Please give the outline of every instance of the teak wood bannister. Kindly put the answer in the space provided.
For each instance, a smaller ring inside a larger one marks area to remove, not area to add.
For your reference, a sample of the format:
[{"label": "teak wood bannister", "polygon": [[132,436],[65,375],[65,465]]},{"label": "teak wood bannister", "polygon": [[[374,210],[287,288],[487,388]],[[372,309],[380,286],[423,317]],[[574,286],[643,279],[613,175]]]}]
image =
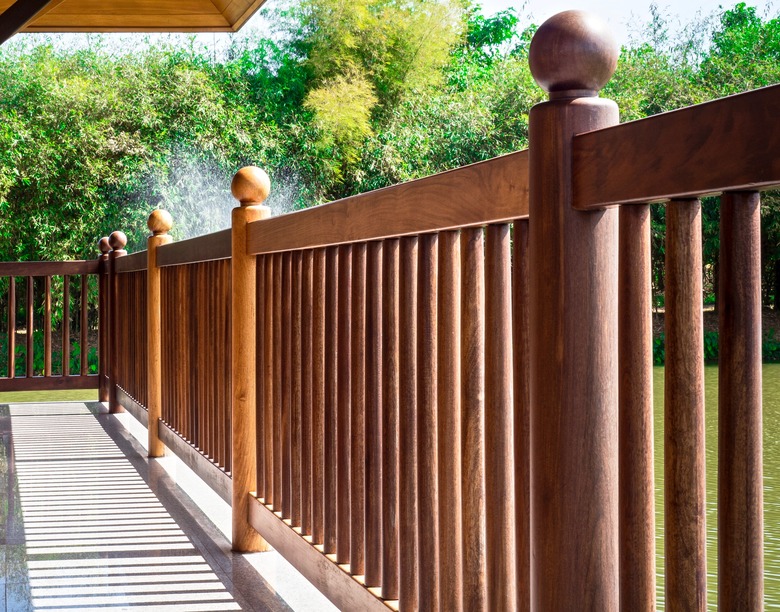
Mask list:
[{"label": "teak wood bannister", "polygon": [[[150,455],[159,456],[165,446],[178,454],[233,506],[233,546],[237,551],[274,547],[343,610],[653,610],[656,605],[650,258],[650,206],[666,206],[665,595],[667,609],[707,609],[703,413],[700,195],[721,193],[718,553],[718,605],[723,611],[763,609],[760,298],[760,198],[757,190],[780,185],[780,137],[774,116],[780,104],[780,85],[618,126],[617,106],[597,95],[615,70],[618,49],[600,21],[575,10],[554,16],[539,28],[530,47],[531,72],[551,98],[530,110],[530,149],[273,219],[262,204],[271,189],[266,173],[250,166],[235,175],[233,229],[176,243],[167,236],[173,221],[163,210],[151,213],[148,251],[126,255],[121,231],[101,240],[99,262],[2,263],[8,323],[7,374],[0,389],[95,385],[113,410],[127,409],[149,427]],[[91,319],[86,300],[90,274],[99,274],[99,377],[51,372],[51,327],[60,319],[68,356],[71,275],[81,275],[81,356]],[[32,333],[42,307],[46,342],[43,375],[34,370]],[[26,341],[26,377],[17,377],[18,335]],[[61,285],[65,296],[61,316],[53,308]]]}]

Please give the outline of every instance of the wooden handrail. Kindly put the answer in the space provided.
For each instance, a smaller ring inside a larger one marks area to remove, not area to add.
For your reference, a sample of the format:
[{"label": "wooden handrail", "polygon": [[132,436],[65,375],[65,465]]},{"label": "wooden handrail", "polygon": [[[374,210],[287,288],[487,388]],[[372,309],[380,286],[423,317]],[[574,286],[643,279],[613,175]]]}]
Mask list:
[{"label": "wooden handrail", "polygon": [[125,273],[147,270],[147,263],[148,255],[146,249],[132,254],[129,254],[116,260],[115,265],[115,273]]},{"label": "wooden handrail", "polygon": [[580,210],[588,210],[624,203],[642,203],[715,194],[725,191],[766,189],[780,184],[780,124],[776,117],[780,102],[780,85],[775,85],[604,129],[576,135],[573,141],[573,206]]},{"label": "wooden handrail", "polygon": [[83,274],[97,274],[99,271],[99,262],[96,260],[78,260],[74,261],[50,261],[28,262],[0,262],[0,276],[15,276],[19,277],[30,276],[80,275]]},{"label": "wooden handrail", "polygon": [[176,242],[160,247],[157,256],[157,266],[163,267],[227,259],[231,258],[231,230],[228,229],[202,236]]},{"label": "wooden handrail", "polygon": [[324,205],[250,224],[248,242],[249,254],[260,254],[427,233],[451,229],[511,221],[528,215],[528,151],[520,151],[409,182],[350,197]]}]

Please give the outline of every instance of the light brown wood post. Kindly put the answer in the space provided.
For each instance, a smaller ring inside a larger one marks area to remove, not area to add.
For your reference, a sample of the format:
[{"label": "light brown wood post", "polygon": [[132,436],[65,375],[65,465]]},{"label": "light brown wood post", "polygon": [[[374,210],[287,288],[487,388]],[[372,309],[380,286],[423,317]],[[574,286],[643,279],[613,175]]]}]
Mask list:
[{"label": "light brown wood post", "polygon": [[162,347],[160,270],[157,265],[157,248],[172,242],[172,237],[168,234],[173,224],[171,216],[166,210],[153,210],[148,219],[147,226],[153,234],[147,238],[147,397],[148,423],[148,457],[160,457],[164,455],[164,446],[159,437],[158,423],[162,415]]},{"label": "light brown wood post", "polygon": [[250,331],[254,329],[256,318],[256,256],[247,253],[247,227],[250,222],[270,217],[270,209],[262,205],[270,191],[270,181],[264,170],[252,166],[241,169],[233,178],[231,189],[240,206],[233,209],[232,216],[231,303],[232,351],[232,495],[232,547],[236,552],[268,551],[268,545],[248,522],[250,495],[257,485],[256,462],[256,338]]},{"label": "light brown wood post", "polygon": [[[118,276],[115,269],[116,259],[127,254],[124,248],[127,242],[127,236],[122,231],[114,231],[108,239],[112,250],[109,254],[109,289],[110,293],[109,306],[110,353],[108,366],[109,370],[109,412],[114,413],[124,412],[124,408],[119,402],[116,388],[119,372],[119,356],[117,352],[117,337],[119,304],[122,297],[119,291]],[[68,364],[64,361],[64,371]],[[63,360],[65,360],[65,351],[63,351]]]},{"label": "light brown wood post", "polygon": [[99,378],[99,402],[108,402],[109,396],[108,374],[110,329],[108,276],[109,268],[109,253],[111,249],[108,237],[102,237],[97,244],[101,253],[99,260],[99,274],[98,279],[99,302],[98,315],[99,319],[98,328],[99,337],[98,348]]},{"label": "light brown wood post", "polygon": [[531,495],[531,608],[540,611],[575,610],[615,611],[619,609],[618,526],[618,447],[617,282],[618,210],[576,211],[572,205],[572,173],[589,169],[572,168],[572,136],[619,123],[616,103],[596,96],[615,71],[619,49],[602,21],[582,11],[566,11],[551,18],[540,27],[532,40],[529,56],[531,72],[542,88],[550,94],[550,101],[536,105],[530,113],[530,233],[529,240],[530,302]]}]

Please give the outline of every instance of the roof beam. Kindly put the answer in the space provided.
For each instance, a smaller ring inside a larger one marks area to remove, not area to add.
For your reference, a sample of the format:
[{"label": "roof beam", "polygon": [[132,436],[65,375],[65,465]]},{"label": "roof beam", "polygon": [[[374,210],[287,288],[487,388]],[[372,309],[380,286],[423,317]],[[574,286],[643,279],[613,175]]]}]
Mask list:
[{"label": "roof beam", "polygon": [[0,15],[0,45],[4,44],[5,42],[18,32],[30,21],[56,0],[15,0],[17,1],[13,4]]}]

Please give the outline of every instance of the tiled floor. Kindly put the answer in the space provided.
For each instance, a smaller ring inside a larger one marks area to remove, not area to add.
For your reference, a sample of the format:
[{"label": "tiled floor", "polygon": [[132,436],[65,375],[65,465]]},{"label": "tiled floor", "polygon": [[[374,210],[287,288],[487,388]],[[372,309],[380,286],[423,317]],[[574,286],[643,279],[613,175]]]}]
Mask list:
[{"label": "tiled floor", "polygon": [[[297,609],[321,609],[329,605],[315,590],[300,598],[301,592],[313,588],[293,575],[275,553],[241,555],[230,553],[228,540],[174,481],[165,460],[147,460],[143,448],[115,416],[107,414],[99,403],[65,403],[57,404],[14,404],[0,406],[0,489],[3,493],[0,505],[0,611],[54,610],[143,610],[192,612],[218,610],[291,610],[280,594],[287,590],[297,594],[290,603]],[[255,568],[267,566],[275,584],[270,584]]]}]

